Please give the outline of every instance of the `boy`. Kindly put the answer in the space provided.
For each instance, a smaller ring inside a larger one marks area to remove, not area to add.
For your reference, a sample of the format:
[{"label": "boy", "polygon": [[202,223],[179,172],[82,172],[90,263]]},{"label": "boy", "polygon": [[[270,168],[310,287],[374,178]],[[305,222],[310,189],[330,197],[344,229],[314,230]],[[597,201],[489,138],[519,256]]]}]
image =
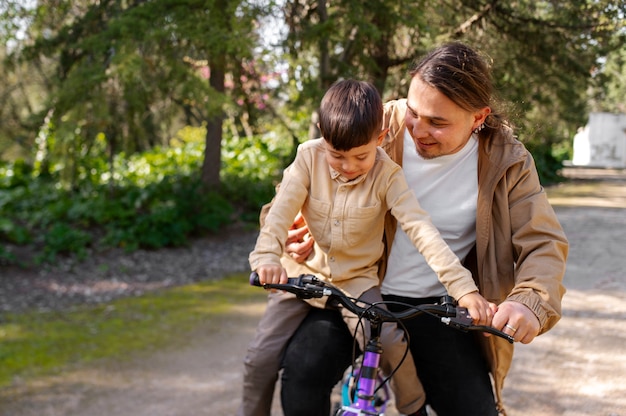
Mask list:
[{"label": "boy", "polygon": [[[305,271],[333,284],[351,296],[370,303],[381,301],[377,264],[383,252],[383,225],[385,213],[389,210],[424,256],[450,294],[470,310],[472,316],[490,316],[496,307],[481,297],[469,271],[465,269],[443,240],[407,185],[401,169],[378,146],[387,132],[382,130],[382,101],[376,89],[369,83],[343,79],[329,89],[322,100],[319,112],[319,127],[323,138],[306,142],[300,146],[294,162],[285,170],[282,182],[249,259],[251,268],[257,272],[261,283],[286,283],[287,275],[280,260],[290,227],[295,216],[301,212],[315,241],[315,249],[303,266]],[[260,323],[256,337],[250,347],[245,362],[244,401],[238,415],[268,415],[267,398],[260,397],[270,381],[262,380],[262,372],[278,368],[281,354],[288,340],[306,315],[310,304],[286,293],[276,301],[270,301],[265,314],[268,318]],[[398,410],[405,414],[425,415],[425,396],[410,355],[401,363],[407,346],[402,333],[395,325],[384,325],[382,336],[384,351],[380,364],[386,374],[402,363],[391,381]],[[344,319],[353,334],[358,321],[357,317],[342,308]],[[364,347],[363,339],[359,338],[360,347]]]}]

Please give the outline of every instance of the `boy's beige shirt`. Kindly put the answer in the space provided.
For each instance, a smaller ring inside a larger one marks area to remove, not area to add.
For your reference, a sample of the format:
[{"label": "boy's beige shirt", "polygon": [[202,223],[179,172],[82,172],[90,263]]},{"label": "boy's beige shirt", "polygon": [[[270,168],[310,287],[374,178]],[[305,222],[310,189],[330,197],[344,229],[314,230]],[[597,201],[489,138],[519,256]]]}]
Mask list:
[{"label": "boy's beige shirt", "polygon": [[385,212],[390,211],[439,277],[450,295],[457,299],[466,294],[478,290],[470,273],[448,247],[408,186],[401,169],[382,149],[378,148],[375,164],[367,174],[349,182],[327,164],[323,138],[306,142],[299,146],[296,159],[284,172],[283,179],[262,227],[254,250],[249,258],[252,271],[262,264],[281,264],[280,259],[285,247],[288,232],[298,211],[302,212],[315,243],[313,252],[305,264],[309,272],[335,285],[351,296],[358,297],[365,291],[379,284],[378,263],[383,252],[383,236]]}]

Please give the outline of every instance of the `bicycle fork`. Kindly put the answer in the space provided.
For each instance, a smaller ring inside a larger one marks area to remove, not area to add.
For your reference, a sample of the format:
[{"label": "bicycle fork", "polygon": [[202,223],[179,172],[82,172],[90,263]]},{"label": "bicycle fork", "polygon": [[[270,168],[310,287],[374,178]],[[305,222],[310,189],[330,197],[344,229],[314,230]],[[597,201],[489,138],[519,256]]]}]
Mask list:
[{"label": "bicycle fork", "polygon": [[365,415],[374,416],[381,416],[385,413],[380,413],[376,407],[376,399],[375,394],[380,358],[383,351],[382,345],[380,341],[381,326],[381,322],[370,321],[370,328],[371,335],[364,350],[362,363],[357,376],[356,385],[356,393],[354,398],[349,406],[343,406],[339,415],[344,416],[361,416]]}]

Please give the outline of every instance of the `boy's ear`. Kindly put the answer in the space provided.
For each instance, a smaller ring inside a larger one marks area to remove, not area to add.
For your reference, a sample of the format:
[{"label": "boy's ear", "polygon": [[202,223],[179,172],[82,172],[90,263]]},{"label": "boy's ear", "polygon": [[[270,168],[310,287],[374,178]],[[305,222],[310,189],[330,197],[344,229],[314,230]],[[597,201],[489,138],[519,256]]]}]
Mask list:
[{"label": "boy's ear", "polygon": [[389,130],[389,128],[385,128],[387,129],[383,129],[379,135],[377,140],[377,144],[378,146],[381,145],[383,140],[387,134]]}]

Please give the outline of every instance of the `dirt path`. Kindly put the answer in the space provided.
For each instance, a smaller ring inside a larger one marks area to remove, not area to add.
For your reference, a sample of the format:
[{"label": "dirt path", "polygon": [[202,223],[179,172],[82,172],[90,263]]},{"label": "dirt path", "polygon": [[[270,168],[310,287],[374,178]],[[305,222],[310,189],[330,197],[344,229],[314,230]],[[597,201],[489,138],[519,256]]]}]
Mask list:
[{"label": "dirt path", "polygon": [[[603,180],[582,181],[550,189],[551,199],[571,243],[570,257],[565,282],[568,292],[564,299],[564,317],[555,328],[529,345],[517,344],[514,365],[505,387],[505,398],[510,416],[532,415],[537,416],[626,416],[626,282],[626,176],[624,172],[602,171]],[[49,377],[0,393],[0,416],[146,416],[233,415],[239,401],[241,377],[241,360],[264,306],[261,302],[240,306],[220,323],[209,323],[181,347],[160,351],[150,356],[121,363],[70,370],[57,377]],[[597,178],[598,172],[578,170],[569,174]],[[277,402],[275,415],[281,415]]]},{"label": "dirt path", "polygon": [[582,178],[595,178],[599,172],[606,179],[601,182],[591,181],[557,187],[550,190],[551,200],[570,241],[570,252],[565,280],[568,291],[563,300],[564,316],[554,329],[527,345],[517,345],[512,370],[505,386],[505,398],[511,416],[534,415],[540,416],[561,415],[626,416],[626,312],[626,184],[624,172],[579,170],[569,173]]}]

